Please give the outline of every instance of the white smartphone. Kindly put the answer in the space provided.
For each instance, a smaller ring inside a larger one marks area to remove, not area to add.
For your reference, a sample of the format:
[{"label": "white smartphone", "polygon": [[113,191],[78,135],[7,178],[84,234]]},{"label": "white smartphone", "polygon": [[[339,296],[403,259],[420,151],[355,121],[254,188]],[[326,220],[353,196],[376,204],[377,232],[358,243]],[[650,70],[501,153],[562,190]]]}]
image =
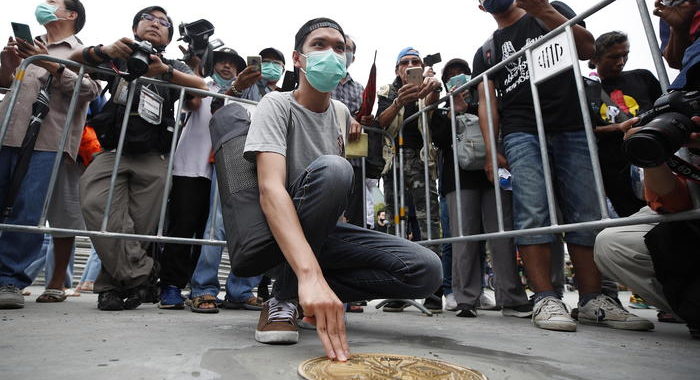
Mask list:
[{"label": "white smartphone", "polygon": [[257,55],[259,56],[248,56],[247,59],[247,66],[250,67],[252,66],[256,71],[261,71],[261,66],[262,60],[261,56]]},{"label": "white smartphone", "polygon": [[408,83],[413,84],[420,86],[423,82],[423,69],[420,67],[411,67],[406,70],[407,80]]}]

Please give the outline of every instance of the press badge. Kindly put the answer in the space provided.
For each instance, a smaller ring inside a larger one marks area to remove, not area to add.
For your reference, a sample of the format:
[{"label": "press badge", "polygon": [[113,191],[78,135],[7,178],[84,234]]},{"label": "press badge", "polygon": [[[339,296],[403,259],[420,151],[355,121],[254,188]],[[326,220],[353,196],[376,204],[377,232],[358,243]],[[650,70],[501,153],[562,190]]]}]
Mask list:
[{"label": "press badge", "polygon": [[138,113],[141,118],[150,123],[156,125],[160,125],[162,118],[163,98],[155,92],[145,87],[141,87],[140,96],[138,109]]},{"label": "press badge", "polygon": [[121,105],[126,105],[128,95],[129,83],[123,79],[120,78],[115,93],[113,103]]}]

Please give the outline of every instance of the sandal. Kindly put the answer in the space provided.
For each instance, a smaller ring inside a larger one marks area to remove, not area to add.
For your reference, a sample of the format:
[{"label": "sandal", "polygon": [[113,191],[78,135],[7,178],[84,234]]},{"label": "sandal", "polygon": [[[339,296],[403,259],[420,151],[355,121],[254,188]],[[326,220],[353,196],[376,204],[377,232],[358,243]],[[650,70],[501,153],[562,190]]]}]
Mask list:
[{"label": "sandal", "polygon": [[[189,305],[192,312],[201,313],[218,313],[219,311],[216,297],[208,294],[195,297],[191,299],[191,304]],[[214,307],[202,307],[205,305],[210,305]]]},{"label": "sandal", "polygon": [[55,303],[62,302],[66,300],[66,295],[64,291],[60,289],[47,289],[36,299],[36,302],[41,303]]}]

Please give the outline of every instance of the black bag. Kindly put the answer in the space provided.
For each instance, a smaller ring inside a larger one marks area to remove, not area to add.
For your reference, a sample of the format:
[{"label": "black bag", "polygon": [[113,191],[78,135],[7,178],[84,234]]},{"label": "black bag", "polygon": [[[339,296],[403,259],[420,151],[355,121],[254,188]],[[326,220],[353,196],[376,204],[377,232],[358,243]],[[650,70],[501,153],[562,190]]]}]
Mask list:
[{"label": "black bag", "polygon": [[[365,159],[366,178],[379,179],[385,166],[385,160],[383,156],[383,147],[384,141],[382,133],[373,129],[366,128],[365,131],[368,135],[368,155]],[[378,123],[374,123],[373,127],[378,128]]]},{"label": "black bag", "polygon": [[224,225],[232,271],[236,276],[249,277],[261,274],[283,262],[284,257],[273,237],[259,203],[259,191],[255,164],[245,159],[243,153],[251,119],[244,107],[237,103],[232,103],[221,108],[213,115],[209,125],[212,142],[212,148],[215,154],[215,161]]}]

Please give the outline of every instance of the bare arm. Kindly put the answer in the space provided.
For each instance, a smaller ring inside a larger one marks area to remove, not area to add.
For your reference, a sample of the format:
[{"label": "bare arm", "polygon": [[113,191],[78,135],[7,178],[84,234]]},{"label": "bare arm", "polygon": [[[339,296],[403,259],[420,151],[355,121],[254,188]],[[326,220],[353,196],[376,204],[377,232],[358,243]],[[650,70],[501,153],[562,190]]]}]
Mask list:
[{"label": "bare arm", "polygon": [[329,358],[345,361],[350,354],[345,330],[344,315],[342,303],[328,285],[316,258],[304,234],[295,208],[291,198],[286,189],[286,158],[278,153],[260,152],[256,157],[260,195],[260,204],[271,231],[285,258],[297,276],[299,301],[303,308],[306,320],[316,324],[317,332]]}]

